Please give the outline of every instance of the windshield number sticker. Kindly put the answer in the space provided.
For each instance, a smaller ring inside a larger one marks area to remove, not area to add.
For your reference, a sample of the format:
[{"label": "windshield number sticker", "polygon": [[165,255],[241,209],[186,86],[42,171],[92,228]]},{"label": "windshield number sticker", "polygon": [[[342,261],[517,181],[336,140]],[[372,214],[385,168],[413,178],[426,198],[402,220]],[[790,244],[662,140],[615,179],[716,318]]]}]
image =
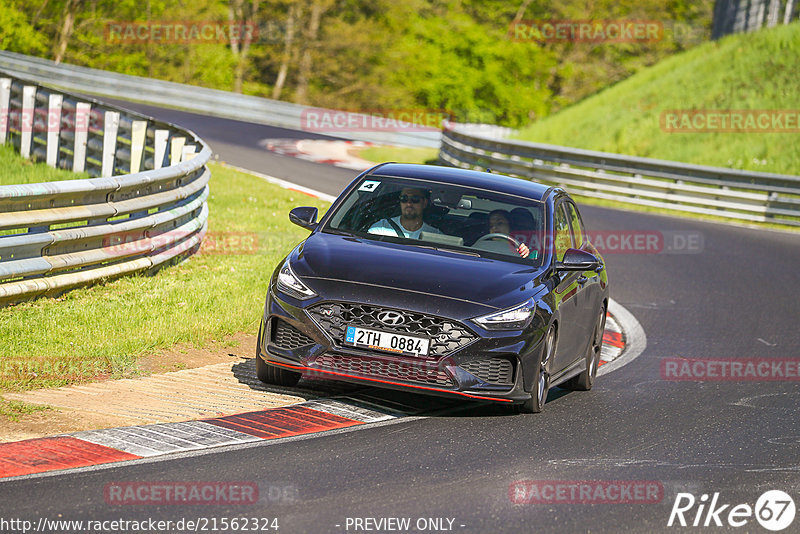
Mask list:
[{"label": "windshield number sticker", "polygon": [[381,183],[380,181],[371,181],[369,180],[362,183],[358,190],[359,191],[374,192],[375,190]]}]

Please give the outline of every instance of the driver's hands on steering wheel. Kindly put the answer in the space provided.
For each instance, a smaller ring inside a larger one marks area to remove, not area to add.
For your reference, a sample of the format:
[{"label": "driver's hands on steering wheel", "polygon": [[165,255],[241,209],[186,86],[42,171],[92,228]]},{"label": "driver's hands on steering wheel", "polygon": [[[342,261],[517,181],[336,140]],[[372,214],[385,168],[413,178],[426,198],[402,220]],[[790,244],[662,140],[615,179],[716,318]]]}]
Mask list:
[{"label": "driver's hands on steering wheel", "polygon": [[493,232],[480,237],[473,245],[473,246],[483,241],[501,238],[516,246],[515,250],[522,258],[527,258],[530,252],[529,248],[525,244],[506,234],[497,232]]}]

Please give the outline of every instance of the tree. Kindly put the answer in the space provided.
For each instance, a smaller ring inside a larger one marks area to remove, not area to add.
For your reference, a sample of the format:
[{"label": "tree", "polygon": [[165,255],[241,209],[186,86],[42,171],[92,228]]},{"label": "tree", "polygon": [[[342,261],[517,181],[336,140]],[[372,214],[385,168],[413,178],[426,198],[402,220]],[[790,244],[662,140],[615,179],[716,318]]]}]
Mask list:
[{"label": "tree", "polygon": [[83,0],[66,0],[63,10],[62,21],[61,27],[57,39],[54,50],[54,59],[55,63],[59,63],[63,60],[67,47],[67,45],[73,32],[76,14]]},{"label": "tree", "polygon": [[272,99],[279,99],[287,78],[288,71],[290,63],[296,62],[297,49],[295,41],[296,27],[300,14],[300,6],[298,2],[294,1],[289,4],[288,8],[282,52],[280,61],[280,65],[272,93]]},{"label": "tree", "polygon": [[294,99],[297,104],[306,104],[309,82],[312,66],[312,56],[313,50],[317,44],[321,20],[323,15],[333,4],[333,0],[312,0],[308,24],[304,32],[304,47],[302,52],[298,69],[298,76]]},{"label": "tree", "polygon": [[229,0],[229,14],[228,18],[231,25],[230,42],[231,51],[236,59],[233,91],[241,94],[244,75],[250,49],[256,31],[259,26],[259,10],[260,0]]}]

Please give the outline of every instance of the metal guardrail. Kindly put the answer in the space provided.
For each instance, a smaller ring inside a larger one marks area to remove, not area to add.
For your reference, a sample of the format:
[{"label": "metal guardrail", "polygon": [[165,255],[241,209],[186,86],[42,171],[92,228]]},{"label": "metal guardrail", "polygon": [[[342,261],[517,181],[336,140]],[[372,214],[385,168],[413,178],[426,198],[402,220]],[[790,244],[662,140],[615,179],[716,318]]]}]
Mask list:
[{"label": "metal guardrail", "polygon": [[489,168],[520,177],[567,187],[574,194],[634,204],[717,216],[747,221],[768,222],[800,226],[800,177],[720,168],[526,142],[491,138],[461,131],[456,127],[444,131],[439,157],[443,163],[463,168]]},{"label": "metal guardrail", "polygon": [[51,85],[65,90],[109,98],[133,101],[196,112],[207,115],[258,123],[376,143],[439,148],[441,133],[438,129],[413,127],[400,131],[386,131],[352,128],[340,128],[330,131],[306,127],[313,121],[307,118],[309,112],[328,112],[348,124],[363,124],[364,114],[329,110],[183,84],[151,79],[65,64],[57,64],[49,60],[0,50],[0,69],[23,78],[44,79]]},{"label": "metal guardrail", "polygon": [[49,165],[76,171],[85,171],[95,178],[31,184],[0,186],[0,306],[45,294],[56,294],[70,288],[126,274],[153,270],[181,260],[198,250],[207,228],[210,171],[205,167],[212,150],[193,133],[139,114],[53,90],[0,71],[0,144],[9,143],[25,157],[46,161]]}]

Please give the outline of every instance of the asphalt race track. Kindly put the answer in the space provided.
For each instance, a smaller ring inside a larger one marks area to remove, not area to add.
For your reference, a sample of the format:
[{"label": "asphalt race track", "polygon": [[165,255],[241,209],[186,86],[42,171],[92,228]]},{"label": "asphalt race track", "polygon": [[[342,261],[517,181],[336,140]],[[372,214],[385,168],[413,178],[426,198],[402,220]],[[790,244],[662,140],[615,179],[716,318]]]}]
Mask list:
[{"label": "asphalt race track", "polygon": [[[513,415],[504,408],[468,404],[425,415],[318,436],[237,446],[152,461],[0,482],[0,509],[4,518],[94,520],[277,518],[280,533],[390,532],[391,523],[356,523],[353,518],[410,518],[411,531],[482,533],[505,532],[585,532],[720,531],[703,510],[698,524],[709,520],[710,528],[666,527],[678,493],[718,495],[718,503],[731,505],[718,516],[727,531],[766,532],[753,516],[739,529],[727,525],[729,511],[738,504],[754,505],[766,490],[782,490],[797,498],[800,491],[800,395],[796,377],[783,380],[676,381],[662,379],[662,358],[797,358],[800,353],[798,283],[800,235],[586,206],[581,210],[590,231],[659,231],[702,236],[702,247],[694,253],[606,254],[612,297],[636,317],[647,333],[647,348],[637,360],[598,379],[591,393],[552,391],[542,415]],[[260,138],[306,136],[302,133],[126,103],[130,107],[189,128],[209,142],[221,160],[336,195],[357,173],[272,154],[258,147]],[[106,483],[128,481],[234,481],[258,483],[261,496],[257,504],[210,506],[110,506],[103,497]],[[573,502],[535,503],[522,489],[533,487],[526,481],[636,481],[661,487],[657,498],[633,503]],[[699,511],[697,504],[684,514],[690,525]],[[800,532],[800,517],[784,532]]]}]

